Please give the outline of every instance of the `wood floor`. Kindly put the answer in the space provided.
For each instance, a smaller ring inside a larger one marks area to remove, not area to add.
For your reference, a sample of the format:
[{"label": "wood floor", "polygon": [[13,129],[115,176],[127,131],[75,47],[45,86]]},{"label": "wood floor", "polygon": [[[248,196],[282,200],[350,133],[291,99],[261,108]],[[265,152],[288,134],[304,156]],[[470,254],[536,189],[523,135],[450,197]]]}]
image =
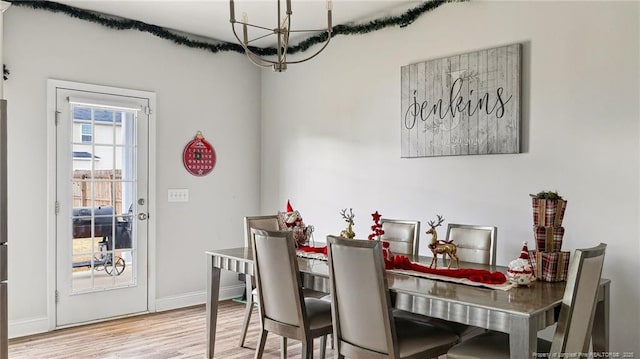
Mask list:
[{"label": "wood floor", "polygon": [[[182,309],[133,317],[95,324],[58,330],[48,333],[9,340],[9,357],[13,359],[73,359],[96,358],[100,359],[145,358],[163,359],[174,358],[205,358],[206,334],[205,309],[204,305]],[[243,316],[244,304],[224,300],[219,306],[215,358],[253,358],[259,327],[257,311],[255,309],[247,336],[246,344],[249,348],[238,348],[239,333]],[[269,335],[263,358],[280,358],[279,336]],[[288,340],[288,358],[301,358],[301,346],[298,341]],[[314,357],[318,358],[319,340],[316,340]],[[327,347],[327,358],[331,358],[334,352]]]}]

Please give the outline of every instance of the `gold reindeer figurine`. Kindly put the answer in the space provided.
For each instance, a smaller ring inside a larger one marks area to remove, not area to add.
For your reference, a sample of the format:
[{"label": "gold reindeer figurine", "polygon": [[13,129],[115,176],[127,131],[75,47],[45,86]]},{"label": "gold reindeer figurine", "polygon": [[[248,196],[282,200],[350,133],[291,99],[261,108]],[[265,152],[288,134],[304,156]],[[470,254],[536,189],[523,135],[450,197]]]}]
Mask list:
[{"label": "gold reindeer figurine", "polygon": [[456,267],[459,268],[459,259],[457,255],[457,245],[452,242],[454,241],[443,241],[437,239],[437,234],[436,227],[440,226],[444,220],[444,219],[441,215],[437,215],[438,224],[433,221],[429,221],[428,224],[430,228],[426,233],[432,236],[430,244],[428,246],[433,254],[433,258],[431,263],[429,267],[437,266],[437,258],[438,254],[442,254],[443,261],[446,261],[446,255],[449,255],[449,260],[448,269],[451,267],[452,261],[455,257],[456,263]]},{"label": "gold reindeer figurine", "polygon": [[347,209],[345,208],[340,211],[340,213],[345,221],[346,221],[348,225],[347,228],[341,231],[340,236],[346,238],[352,239],[355,237],[355,233],[353,230],[354,220],[352,219],[356,216],[353,213],[352,208],[349,209],[349,214],[347,214]]}]

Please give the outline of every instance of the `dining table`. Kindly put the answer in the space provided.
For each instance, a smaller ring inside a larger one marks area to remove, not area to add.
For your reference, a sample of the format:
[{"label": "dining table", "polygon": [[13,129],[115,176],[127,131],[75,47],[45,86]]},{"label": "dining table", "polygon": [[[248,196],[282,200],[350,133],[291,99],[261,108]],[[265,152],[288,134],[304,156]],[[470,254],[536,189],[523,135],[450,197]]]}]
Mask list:
[{"label": "dining table", "polygon": [[[555,323],[562,303],[566,282],[552,282],[536,281],[530,286],[515,286],[507,290],[492,289],[480,286],[457,283],[392,271],[386,271],[386,278],[394,303],[394,308],[423,315],[506,333],[509,337],[511,358],[521,359],[547,357],[537,351],[537,336],[539,331]],[[253,251],[247,247],[234,248],[206,251],[207,263],[207,294],[206,313],[207,337],[206,358],[214,358],[217,315],[220,287],[220,278],[222,270],[254,276]],[[609,320],[610,280],[601,278],[592,332],[592,344],[593,352],[605,355],[609,352]],[[298,256],[298,264],[302,279],[303,287],[329,293],[329,273],[327,261],[320,256],[312,258]],[[492,272],[499,271],[506,274],[507,267],[460,262],[460,268],[486,269]],[[431,257],[409,256],[410,261],[428,265],[431,261]]]}]

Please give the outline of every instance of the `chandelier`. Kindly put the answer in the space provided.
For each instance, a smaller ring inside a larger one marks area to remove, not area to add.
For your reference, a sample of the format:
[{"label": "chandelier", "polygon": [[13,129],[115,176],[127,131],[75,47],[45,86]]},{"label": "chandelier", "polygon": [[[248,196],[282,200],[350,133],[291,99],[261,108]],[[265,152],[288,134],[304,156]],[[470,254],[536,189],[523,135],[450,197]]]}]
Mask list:
[{"label": "chandelier", "polygon": [[[291,0],[286,0],[286,11],[283,17],[281,10],[281,0],[277,0],[277,26],[273,29],[248,23],[248,16],[244,13],[240,22],[235,19],[235,7],[234,0],[230,0],[230,21],[234,35],[244,50],[248,57],[255,65],[266,68],[271,66],[275,72],[282,72],[286,70],[288,64],[294,64],[304,62],[313,58],[323,51],[330,42],[332,30],[332,0],[327,0],[327,28],[318,30],[291,30]],[[327,32],[327,40],[317,52],[305,58],[292,61],[288,61],[287,56],[287,52],[289,48],[289,38],[291,33],[303,33],[306,32]],[[275,58],[270,58],[262,57],[251,50],[250,43],[270,36],[275,34],[277,41]],[[262,32],[260,35],[250,39],[248,33],[249,26]],[[241,40],[236,31],[236,24],[241,24],[242,28],[243,36]]]}]

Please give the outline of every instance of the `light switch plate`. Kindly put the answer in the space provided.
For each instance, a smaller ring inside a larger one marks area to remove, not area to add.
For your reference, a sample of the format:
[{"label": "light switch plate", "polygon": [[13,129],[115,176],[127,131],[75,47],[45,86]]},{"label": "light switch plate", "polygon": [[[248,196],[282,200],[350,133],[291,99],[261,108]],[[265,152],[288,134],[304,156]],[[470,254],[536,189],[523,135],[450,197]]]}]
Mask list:
[{"label": "light switch plate", "polygon": [[189,200],[189,190],[187,189],[168,189],[168,202],[188,202]]}]

